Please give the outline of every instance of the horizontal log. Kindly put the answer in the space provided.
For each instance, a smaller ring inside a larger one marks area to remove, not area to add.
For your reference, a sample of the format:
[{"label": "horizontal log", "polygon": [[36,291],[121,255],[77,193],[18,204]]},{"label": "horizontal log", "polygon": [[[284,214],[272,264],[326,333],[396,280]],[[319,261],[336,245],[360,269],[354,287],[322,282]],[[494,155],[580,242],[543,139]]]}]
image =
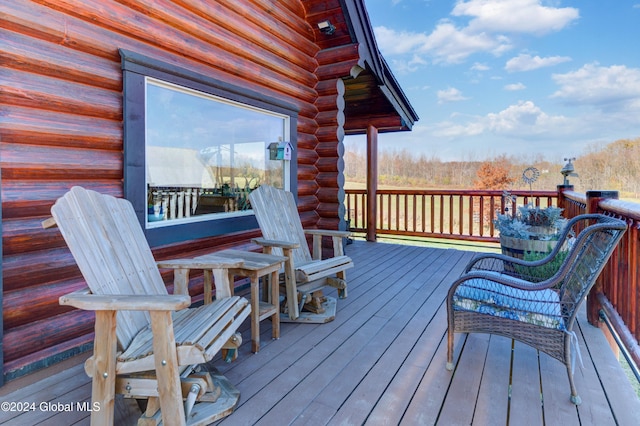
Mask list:
[{"label": "horizontal log", "polygon": [[319,80],[335,79],[340,78],[346,77],[350,77],[352,69],[359,64],[357,60],[344,60],[346,61],[323,65],[319,66],[316,72]]},{"label": "horizontal log", "polygon": [[33,146],[35,145],[3,144],[1,151],[2,155],[1,159],[3,178],[12,179],[40,179],[47,180],[70,179],[120,179],[123,175],[123,154],[119,151],[91,150],[80,150],[71,148]]},{"label": "horizontal log", "polygon": [[320,188],[317,193],[318,201],[321,203],[332,203],[337,204],[339,201],[338,197],[339,193],[339,189],[336,187],[334,188]]},{"label": "horizontal log", "polygon": [[[3,32],[3,42],[0,46],[0,61],[6,66],[16,69],[79,83],[89,83],[94,86],[114,90],[121,90],[122,84],[122,73],[119,67],[119,63],[80,52],[74,51],[65,47],[9,32]],[[28,51],[23,46],[29,46]]]},{"label": "horizontal log", "polygon": [[104,119],[122,121],[122,94],[114,91],[90,87],[85,84],[80,84],[39,75],[29,74],[15,70],[5,69],[3,73],[3,104],[8,105],[13,105],[59,112],[103,118]]},{"label": "horizontal log", "polygon": [[355,42],[349,33],[349,30],[346,26],[336,22],[336,34],[332,35],[325,35],[321,33],[317,34],[316,41],[318,47],[322,50],[331,49],[338,45],[343,45]]},{"label": "horizontal log", "polygon": [[[301,1],[295,0],[273,2],[273,0],[254,0],[251,2],[239,2],[236,0],[219,0],[219,2],[224,4],[229,9],[233,10],[243,18],[254,23],[266,31],[274,32],[284,41],[296,40],[296,47],[312,58],[318,53],[318,46],[309,35],[312,30],[309,25],[306,19],[306,12]],[[258,9],[259,7],[260,13],[256,13],[256,10],[249,4],[253,2]],[[199,4],[200,0],[192,0]],[[243,22],[239,21],[239,28]]]},{"label": "horizontal log", "polygon": [[337,213],[340,205],[336,202],[319,202],[317,209],[318,215],[322,218],[337,218]]},{"label": "horizontal log", "polygon": [[297,127],[298,137],[301,137],[302,134],[314,135],[318,128],[318,124],[315,118],[317,115],[317,110],[314,109],[314,115],[311,117],[306,117],[298,116]]},{"label": "horizontal log", "polygon": [[315,179],[318,172],[317,168],[313,165],[299,164],[298,167],[297,178],[303,180],[313,180]]},{"label": "horizontal log", "polygon": [[[56,46],[69,48],[93,55],[98,56],[117,63],[119,59],[118,51],[114,48],[112,43],[108,43],[109,38],[107,30],[101,28],[66,14],[57,11],[32,1],[26,2],[0,2],[0,21],[3,27],[37,40],[48,42]],[[83,33],[86,37],[77,37]]]},{"label": "horizontal log", "polygon": [[298,135],[297,145],[298,151],[306,150],[315,151],[315,147],[316,147],[318,142],[316,137],[313,135],[304,134],[302,135]]},{"label": "horizontal log", "polygon": [[344,154],[344,144],[337,141],[338,140],[333,140],[328,142],[322,142],[318,143],[316,150],[320,158],[333,158],[337,159]]},{"label": "horizontal log", "polygon": [[73,186],[80,186],[118,197],[122,197],[122,184],[121,180],[107,181],[58,181],[54,182],[42,181],[15,180],[3,179],[2,183],[3,197],[2,214],[4,220],[17,218],[34,217],[50,217],[50,209],[54,202],[68,191]]},{"label": "horizontal log", "polygon": [[39,348],[39,350],[28,355],[12,361],[4,363],[4,369],[6,380],[12,380],[35,371],[39,368],[47,367],[58,361],[62,361],[90,350],[93,340],[93,333],[81,336],[77,338],[66,341],[54,346],[45,348]]},{"label": "horizontal log", "polygon": [[[334,48],[319,51],[316,57],[319,66],[331,65],[337,63],[347,62],[357,64],[360,58],[358,44],[354,43],[349,45],[338,46]],[[321,80],[326,80],[326,78],[322,78]]]},{"label": "horizontal log", "polygon": [[338,173],[326,172],[322,172],[317,174],[316,180],[320,188],[338,188]]},{"label": "horizontal log", "polygon": [[323,96],[319,96],[316,102],[316,105],[319,112],[324,111],[344,111],[345,106],[345,102],[344,97],[336,95],[330,94]]},{"label": "horizontal log", "polygon": [[310,20],[317,19],[319,18],[314,15],[318,15],[323,18],[328,13],[332,11],[340,10],[340,4],[339,0],[324,0],[320,1],[310,1],[304,2],[306,15],[310,17]]},{"label": "horizontal log", "polygon": [[311,195],[315,196],[319,187],[315,180],[299,180],[297,186],[298,196],[302,196]]},{"label": "horizontal log", "polygon": [[314,195],[308,195],[304,196],[299,196],[297,205],[299,213],[306,212],[310,212],[314,211],[318,204],[318,198]]},{"label": "horizontal log", "polygon": [[81,274],[70,252],[65,248],[57,248],[39,252],[20,255],[4,256],[3,261],[3,282],[5,291],[12,291],[29,287],[36,287],[48,282],[58,281],[79,278]]},{"label": "horizontal log", "polygon": [[3,255],[7,256],[17,254],[25,253],[54,248],[61,248],[67,246],[60,234],[55,228],[49,229],[43,229],[41,222],[49,217],[44,217],[30,217],[3,221],[2,240]]},{"label": "horizontal log", "polygon": [[3,338],[3,345],[7,348],[11,348],[11,351],[5,351],[5,361],[10,362],[34,353],[46,347],[51,347],[93,332],[94,325],[94,313],[90,311],[73,310],[45,320],[36,321],[23,326],[10,329],[5,331]]},{"label": "horizontal log", "polygon": [[313,211],[304,211],[300,212],[300,217],[302,225],[304,229],[315,228],[319,217],[316,211],[315,210]]},{"label": "horizontal log", "polygon": [[316,169],[317,167],[318,172],[330,172],[335,173],[341,171],[338,166],[339,165],[338,158],[332,157],[321,157],[316,164]]},{"label": "horizontal log", "polygon": [[317,92],[319,97],[332,96],[343,97],[345,93],[345,85],[343,79],[337,78],[339,79],[331,79],[319,81],[316,87]]},{"label": "horizontal log", "polygon": [[343,126],[326,126],[320,128],[316,134],[319,143],[332,142],[342,141],[344,139],[345,133]]},{"label": "horizontal log", "polygon": [[[320,229],[334,230],[338,230],[340,221],[339,219],[334,217],[332,218],[320,217],[317,222],[317,227]],[[324,240],[322,245],[331,251],[326,252],[325,256],[333,256],[332,247],[328,241],[325,245]]]},{"label": "horizontal log", "polygon": [[378,129],[379,132],[384,132],[404,130],[408,130],[405,124],[399,116],[371,117],[350,117],[347,110],[346,115],[346,121],[344,126],[346,134],[359,134],[366,133],[368,126],[370,125]]},{"label": "horizontal log", "polygon": [[298,167],[305,165],[310,165],[314,166],[318,160],[319,156],[315,151],[307,149],[298,150],[297,157]]},{"label": "horizontal log", "polygon": [[[295,47],[310,58],[314,58],[318,51],[318,47],[309,36],[310,29],[305,17],[304,9],[300,10],[301,2],[295,2],[299,10],[294,10],[287,8],[280,2],[265,1],[241,2],[234,0],[220,0],[216,2],[206,3],[196,0],[174,0],[179,4],[200,14],[213,17],[218,16],[225,17],[215,22],[231,31],[238,31],[247,27],[247,22],[252,23],[259,31],[251,28],[251,40],[265,48],[272,48],[269,44],[262,41],[261,36],[264,32],[271,33],[283,42],[289,43],[295,39]],[[224,14],[217,11],[223,7],[227,9]],[[248,37],[246,30],[241,33]]]},{"label": "horizontal log", "polygon": [[21,326],[31,322],[45,319],[72,310],[66,306],[61,306],[58,302],[59,297],[61,296],[86,287],[84,279],[80,278],[58,282],[51,282],[44,285],[40,285],[33,287],[27,287],[4,293],[3,301],[4,321],[5,330]]},{"label": "horizontal log", "polygon": [[343,127],[345,124],[345,116],[344,112],[335,109],[333,110],[319,112],[316,118],[319,127],[321,128],[326,126],[335,127]]},{"label": "horizontal log", "polygon": [[0,129],[0,134],[6,143],[13,142],[25,144],[25,140],[21,136],[29,139],[41,145],[59,145],[67,147],[122,150],[122,140],[123,134],[121,121],[105,120],[94,117],[84,117],[76,115],[18,107],[6,108],[3,118],[3,125]]}]

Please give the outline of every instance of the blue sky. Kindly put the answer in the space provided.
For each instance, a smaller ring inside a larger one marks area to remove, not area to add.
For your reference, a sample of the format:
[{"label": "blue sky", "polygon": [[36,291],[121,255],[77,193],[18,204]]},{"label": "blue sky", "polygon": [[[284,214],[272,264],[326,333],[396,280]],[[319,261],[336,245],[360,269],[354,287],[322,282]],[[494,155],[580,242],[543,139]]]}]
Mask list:
[{"label": "blue sky", "polygon": [[[505,153],[527,159],[541,156],[550,161],[561,163],[564,157],[582,155],[589,149],[623,138],[640,138],[640,0],[364,0],[379,48],[420,117],[412,131],[379,135],[380,150],[406,149],[444,160],[481,160]],[[365,136],[354,136],[344,139],[347,146],[364,147]]]}]

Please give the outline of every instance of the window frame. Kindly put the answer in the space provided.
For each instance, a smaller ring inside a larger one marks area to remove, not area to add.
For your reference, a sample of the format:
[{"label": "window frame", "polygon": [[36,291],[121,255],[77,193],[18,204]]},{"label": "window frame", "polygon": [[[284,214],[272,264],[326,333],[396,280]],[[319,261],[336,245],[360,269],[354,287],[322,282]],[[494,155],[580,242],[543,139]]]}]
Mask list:
[{"label": "window frame", "polygon": [[254,229],[258,227],[254,214],[230,217],[216,218],[214,214],[210,219],[146,229],[147,207],[145,129],[146,124],[145,105],[146,77],[152,78],[209,94],[253,107],[289,116],[289,128],[290,142],[294,149],[289,166],[289,189],[295,196],[297,192],[297,127],[298,109],[289,103],[269,97],[257,92],[200,74],[183,68],[122,49],[120,49],[123,75],[123,103],[124,197],[131,202],[151,247]]}]

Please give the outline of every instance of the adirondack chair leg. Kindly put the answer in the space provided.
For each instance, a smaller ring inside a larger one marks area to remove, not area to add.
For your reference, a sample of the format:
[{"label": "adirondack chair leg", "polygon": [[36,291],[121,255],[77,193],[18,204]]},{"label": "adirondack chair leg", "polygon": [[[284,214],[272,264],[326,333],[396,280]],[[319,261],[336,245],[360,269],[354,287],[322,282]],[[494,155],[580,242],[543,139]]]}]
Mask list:
[{"label": "adirondack chair leg", "polygon": [[145,412],[142,417],[139,418],[137,422],[137,426],[155,426],[159,423],[159,419],[157,415],[156,415],[160,409],[160,403],[159,398],[155,397],[148,397]]},{"label": "adirondack chair leg", "polygon": [[346,271],[343,271],[336,273],[336,277],[331,277],[327,278],[327,283],[328,285],[337,289],[339,298],[344,300],[347,296],[347,288],[346,275]]},{"label": "adirondack chair leg", "polygon": [[153,345],[155,360],[155,367],[158,380],[158,389],[162,417],[164,425],[185,425],[185,416],[179,375],[174,333],[171,317],[171,313],[167,311],[150,311],[151,321],[151,326],[153,334]]},{"label": "adirondack chair leg", "polygon": [[290,249],[283,249],[284,254],[288,259],[285,263],[284,269],[287,301],[288,315],[291,320],[296,320],[299,316],[300,309],[299,309],[297,304],[298,300],[297,293],[298,295],[295,277],[295,271],[292,259],[292,253]]},{"label": "adirondack chair leg", "polygon": [[92,407],[97,403],[100,409],[91,412],[91,426],[104,425],[112,425],[114,420],[114,411],[115,383],[116,375],[115,371],[117,346],[116,333],[116,311],[96,311],[95,329],[94,352],[93,357],[89,359],[85,365],[85,370],[92,378]]}]

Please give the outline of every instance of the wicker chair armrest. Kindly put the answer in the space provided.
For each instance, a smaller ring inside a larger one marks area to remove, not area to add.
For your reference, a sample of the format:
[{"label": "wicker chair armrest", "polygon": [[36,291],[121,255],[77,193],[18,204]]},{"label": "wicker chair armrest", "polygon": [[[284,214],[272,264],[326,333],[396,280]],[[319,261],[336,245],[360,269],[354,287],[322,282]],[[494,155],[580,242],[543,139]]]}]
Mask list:
[{"label": "wicker chair armrest", "polygon": [[454,282],[450,290],[450,295],[454,294],[457,287],[468,281],[478,279],[490,281],[499,284],[503,285],[507,288],[511,288],[528,291],[542,290],[555,287],[560,281],[556,275],[550,279],[540,282],[533,282],[509,275],[492,271],[481,271],[479,272],[471,272],[463,275]]}]

